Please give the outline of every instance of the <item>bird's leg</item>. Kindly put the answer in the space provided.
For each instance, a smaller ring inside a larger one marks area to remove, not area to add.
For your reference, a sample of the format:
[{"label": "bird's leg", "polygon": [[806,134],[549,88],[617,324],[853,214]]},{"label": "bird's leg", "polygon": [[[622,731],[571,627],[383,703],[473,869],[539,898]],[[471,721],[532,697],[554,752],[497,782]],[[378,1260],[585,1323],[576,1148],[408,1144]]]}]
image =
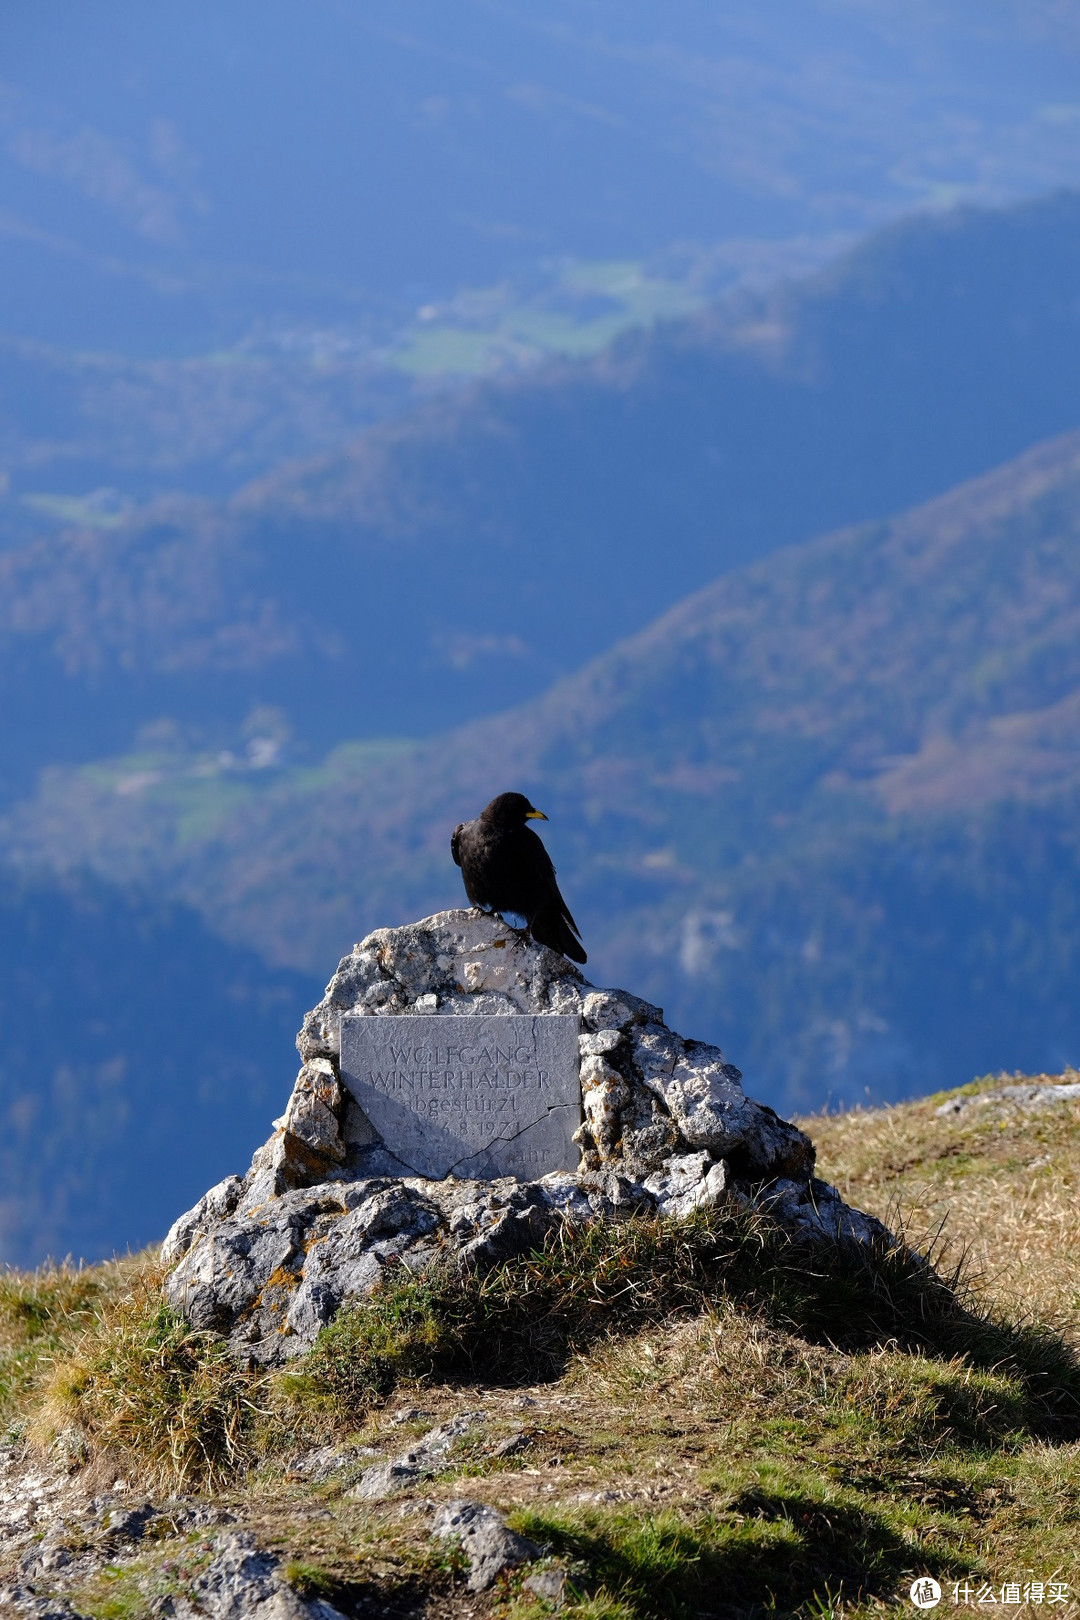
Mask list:
[{"label": "bird's leg", "polygon": [[491,914],[498,919],[499,923],[513,936],[516,944],[523,948],[525,944],[531,942],[531,937],[528,924],[523,928],[519,928],[510,922],[499,912],[493,910]]}]

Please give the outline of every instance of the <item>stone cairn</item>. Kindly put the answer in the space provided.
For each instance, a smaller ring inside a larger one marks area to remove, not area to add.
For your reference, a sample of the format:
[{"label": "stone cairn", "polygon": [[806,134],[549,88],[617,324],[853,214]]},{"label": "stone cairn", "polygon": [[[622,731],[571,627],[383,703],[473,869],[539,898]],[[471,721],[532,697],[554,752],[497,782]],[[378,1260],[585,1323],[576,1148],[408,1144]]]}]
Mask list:
[{"label": "stone cairn", "polygon": [[[306,1016],[297,1044],[303,1062],[287,1107],[244,1177],[227,1176],[174,1224],[163,1245],[167,1299],[197,1327],[226,1335],[233,1353],[248,1362],[276,1366],[305,1351],[343,1303],[371,1293],[388,1265],[420,1270],[437,1257],[454,1256],[465,1266],[485,1267],[537,1247],[553,1223],[617,1220],[640,1211],[677,1217],[730,1198],[763,1206],[803,1241],[867,1241],[888,1236],[878,1221],[846,1205],[834,1188],[814,1177],[814,1146],[804,1133],[743,1093],[740,1074],[716,1048],[667,1029],[660,1009],[624,991],[596,989],[562,955],[525,941],[499,921],[477,911],[450,911],[407,926],[375,931],[342,960],[320,1004]],[[417,1177],[378,1134],[341,1077],[341,1019],[345,1015],[385,1019],[409,1015],[572,1014],[580,1020],[580,1165],[525,1181],[507,1175],[485,1180]]]}]

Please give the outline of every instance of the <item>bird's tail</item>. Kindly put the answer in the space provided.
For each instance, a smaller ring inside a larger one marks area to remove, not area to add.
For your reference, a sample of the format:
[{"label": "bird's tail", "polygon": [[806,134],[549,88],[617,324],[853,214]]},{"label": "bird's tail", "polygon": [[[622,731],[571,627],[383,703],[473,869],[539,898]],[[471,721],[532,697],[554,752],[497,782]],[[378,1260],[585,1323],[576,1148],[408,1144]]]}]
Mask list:
[{"label": "bird's tail", "polygon": [[580,964],[587,963],[587,954],[577,934],[576,926],[569,914],[550,909],[540,913],[532,919],[530,931],[534,940],[559,952],[568,958]]}]

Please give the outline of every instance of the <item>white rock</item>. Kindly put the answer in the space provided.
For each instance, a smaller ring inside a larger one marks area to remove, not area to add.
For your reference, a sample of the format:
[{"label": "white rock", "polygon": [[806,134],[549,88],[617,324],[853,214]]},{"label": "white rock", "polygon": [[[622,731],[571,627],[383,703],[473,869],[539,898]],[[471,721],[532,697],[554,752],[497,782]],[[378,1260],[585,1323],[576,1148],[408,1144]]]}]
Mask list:
[{"label": "white rock", "polygon": [[604,1056],[617,1050],[623,1041],[623,1033],[619,1028],[593,1033],[586,1032],[579,1036],[579,1047],[582,1057]]},{"label": "white rock", "polygon": [[437,1514],[432,1531],[433,1537],[457,1541],[471,1564],[467,1585],[470,1591],[486,1591],[504,1569],[542,1557],[542,1549],[534,1543],[510,1530],[499,1512],[483,1504],[459,1499],[446,1504]]},{"label": "white rock", "polygon": [[728,1171],[725,1161],[713,1162],[708,1152],[701,1151],[669,1160],[664,1170],[645,1179],[644,1186],[654,1199],[659,1213],[676,1217],[685,1217],[697,1208],[716,1203],[728,1189]]},{"label": "white rock", "polygon": [[232,1213],[238,1203],[243,1190],[243,1184],[239,1176],[230,1175],[207,1191],[194,1207],[175,1222],[166,1236],[161,1249],[161,1260],[164,1265],[173,1265],[187,1252],[196,1236]]}]

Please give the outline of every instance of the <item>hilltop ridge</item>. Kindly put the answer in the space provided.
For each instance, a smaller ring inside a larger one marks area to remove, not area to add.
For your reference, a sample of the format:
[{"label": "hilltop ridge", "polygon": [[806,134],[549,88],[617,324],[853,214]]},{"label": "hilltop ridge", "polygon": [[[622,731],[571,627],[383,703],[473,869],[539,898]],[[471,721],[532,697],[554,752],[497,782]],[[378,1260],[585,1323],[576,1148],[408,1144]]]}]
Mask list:
[{"label": "hilltop ridge", "polygon": [[[570,1243],[507,1266],[481,1291],[394,1292],[323,1333],[302,1373],[246,1373],[163,1311],[154,1262],[0,1278],[0,1413],[15,1437],[0,1452],[0,1581],[15,1613],[37,1614],[43,1601],[95,1620],[118,1611],[145,1620],[164,1602],[214,1618],[269,1597],[302,1620],[381,1613],[542,1620],[556,1602],[569,1619],[666,1620],[680,1609],[728,1620],[760,1607],[796,1620],[910,1613],[910,1583],[922,1575],[1006,1602],[1010,1582],[1074,1605],[1072,1495],[1080,1390],[1076,1361],[1077,1215],[1071,1188],[1080,1107],[1075,1075],[1001,1078],[893,1109],[804,1121],[821,1148],[821,1170],[884,1216],[904,1205],[913,1235],[946,1227],[948,1246],[969,1248],[975,1261],[957,1308],[919,1272],[810,1267],[771,1248],[767,1235],[688,1221],[657,1232],[627,1222],[612,1248]],[[469,1540],[454,1554],[432,1531],[464,1498],[533,1543],[483,1590]],[[706,1257],[718,1237],[726,1247],[707,1310],[686,1293],[688,1256]],[[471,1332],[508,1357],[497,1370],[453,1361],[453,1333]],[[569,1319],[588,1332],[561,1363],[558,1336]],[[938,1236],[939,1276],[954,1277]],[[680,1309],[663,1305],[682,1286]]]}]

